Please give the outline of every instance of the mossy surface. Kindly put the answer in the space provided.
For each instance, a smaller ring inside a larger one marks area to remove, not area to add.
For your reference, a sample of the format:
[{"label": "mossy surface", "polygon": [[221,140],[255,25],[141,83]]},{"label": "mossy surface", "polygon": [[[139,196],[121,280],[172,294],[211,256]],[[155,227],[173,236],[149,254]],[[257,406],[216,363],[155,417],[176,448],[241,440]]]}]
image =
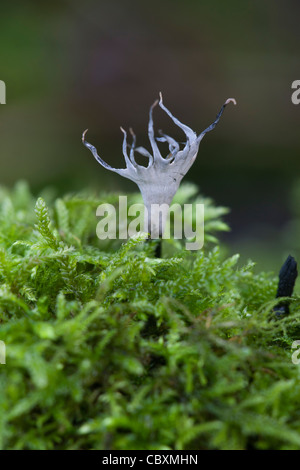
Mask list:
[{"label": "mossy surface", "polygon": [[[295,295],[291,304],[291,315],[279,321],[272,320],[278,277],[267,273],[253,274],[253,263],[239,267],[237,255],[226,259],[214,236],[215,231],[227,228],[220,218],[226,211],[197,196],[193,186],[183,186],[176,197],[180,203],[192,200],[206,203],[206,241],[204,249],[194,253],[184,250],[179,241],[165,242],[162,260],[154,257],[154,243],[145,243],[142,236],[122,244],[117,241],[99,241],[96,236],[96,207],[103,202],[117,203],[117,194],[97,196],[88,193],[55,199],[48,192],[35,200],[25,183],[18,183],[13,190],[0,189],[0,338],[6,345],[6,364],[0,365],[0,446],[4,449],[300,449],[300,366],[292,362],[292,343],[300,338],[299,298]],[[139,195],[130,195],[130,202],[139,201]]]}]

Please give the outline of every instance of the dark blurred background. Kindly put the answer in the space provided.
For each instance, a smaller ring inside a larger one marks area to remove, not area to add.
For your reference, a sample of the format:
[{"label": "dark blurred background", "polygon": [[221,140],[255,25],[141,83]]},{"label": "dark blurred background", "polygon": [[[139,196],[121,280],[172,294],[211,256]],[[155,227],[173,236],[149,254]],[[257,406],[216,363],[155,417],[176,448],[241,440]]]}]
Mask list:
[{"label": "dark blurred background", "polygon": [[[231,211],[226,220],[233,230],[222,237],[230,252],[241,251],[243,260],[251,258],[257,261],[259,269],[278,269],[285,255],[295,248],[295,221],[298,204],[296,196],[300,171],[300,138],[299,133],[300,107],[291,103],[291,83],[300,77],[299,48],[300,31],[299,26],[300,2],[296,0],[282,2],[250,0],[210,0],[162,1],[112,0],[108,1],[78,0],[44,2],[24,1],[1,2],[0,31],[0,79],[6,82],[8,104],[0,106],[1,184],[11,185],[19,179],[27,179],[35,192],[47,185],[53,185],[60,194],[88,187],[118,191],[137,191],[137,186],[99,166],[81,143],[81,132],[89,127],[88,140],[94,144],[103,158],[113,166],[124,167],[121,149],[122,137],[119,126],[134,128],[140,145],[148,146],[146,133],[149,106],[163,91],[165,103],[180,120],[199,132],[210,124],[226,98],[235,97],[239,106],[228,106],[218,127],[203,140],[195,163],[184,180],[197,183],[202,193],[213,198],[217,204],[229,206]],[[154,116],[157,129],[162,127],[180,140],[183,136],[157,108]]]}]

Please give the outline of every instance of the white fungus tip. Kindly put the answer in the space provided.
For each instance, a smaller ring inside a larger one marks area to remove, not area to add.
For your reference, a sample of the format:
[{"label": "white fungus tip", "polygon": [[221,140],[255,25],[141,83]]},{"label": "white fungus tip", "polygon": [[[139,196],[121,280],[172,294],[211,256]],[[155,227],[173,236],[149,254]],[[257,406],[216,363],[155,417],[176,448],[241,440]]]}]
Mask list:
[{"label": "white fungus tip", "polygon": [[86,129],[82,134],[82,141],[84,144],[85,140],[85,136],[88,131],[88,129]]},{"label": "white fungus tip", "polygon": [[236,100],[233,98],[228,98],[225,103],[225,105],[229,104],[231,101],[235,106],[237,104]]}]

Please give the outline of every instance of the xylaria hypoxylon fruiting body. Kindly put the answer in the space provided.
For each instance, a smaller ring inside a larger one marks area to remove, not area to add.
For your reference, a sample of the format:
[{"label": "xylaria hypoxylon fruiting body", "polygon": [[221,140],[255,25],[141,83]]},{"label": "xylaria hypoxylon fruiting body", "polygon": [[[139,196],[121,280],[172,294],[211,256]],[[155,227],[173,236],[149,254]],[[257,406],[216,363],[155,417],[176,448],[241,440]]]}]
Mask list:
[{"label": "xylaria hypoxylon fruiting body", "polygon": [[[146,210],[145,212],[144,231],[150,233],[152,238],[156,238],[161,237],[164,231],[165,222],[168,210],[173,198],[176,193],[182,179],[195,161],[198,151],[200,143],[206,133],[214,129],[218,122],[227,104],[231,102],[236,104],[235,99],[231,98],[227,99],[218,113],[214,122],[198,135],[192,129],[175,118],[163,103],[162,95],[160,92],[160,99],[156,101],[150,108],[148,130],[148,135],[152,150],[152,154],[143,147],[136,147],[136,137],[131,128],[132,144],[128,146],[127,141],[127,132],[121,127],[124,136],[123,141],[123,153],[126,164],[126,169],[116,169],[107,164],[98,154],[96,148],[85,140],[87,130],[83,132],[82,139],[83,143],[92,153],[95,158],[103,167],[135,182],[138,186],[141,192]],[[186,138],[183,148],[180,148],[180,144],[173,138],[161,132],[159,137],[155,138],[153,123],[153,109],[158,103],[160,107],[184,133]],[[135,151],[149,159],[147,167],[137,164],[135,157]],[[165,159],[161,154],[157,142],[166,142],[169,147],[169,153]],[[129,156],[127,150],[129,146]],[[157,236],[152,236],[154,232]]]}]

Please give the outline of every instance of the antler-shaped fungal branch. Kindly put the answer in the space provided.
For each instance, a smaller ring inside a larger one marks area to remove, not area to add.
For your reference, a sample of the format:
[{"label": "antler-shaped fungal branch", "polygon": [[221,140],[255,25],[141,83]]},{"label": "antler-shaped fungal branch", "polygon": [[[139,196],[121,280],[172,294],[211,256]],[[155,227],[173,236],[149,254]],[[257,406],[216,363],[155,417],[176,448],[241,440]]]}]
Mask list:
[{"label": "antler-shaped fungal branch", "polygon": [[[168,207],[176,193],[182,179],[195,161],[198,151],[200,143],[206,133],[214,129],[218,123],[225,108],[231,102],[236,104],[235,99],[231,98],[227,99],[218,113],[214,122],[202,132],[198,135],[189,127],[181,122],[167,109],[163,103],[162,94],[160,93],[160,99],[155,101],[150,108],[148,128],[148,134],[150,143],[152,150],[152,154],[143,147],[136,147],[136,137],[131,128],[130,133],[132,137],[132,141],[131,145],[127,145],[127,133],[121,126],[121,130],[124,134],[122,147],[126,165],[125,169],[116,169],[107,164],[98,154],[96,148],[85,140],[87,130],[83,132],[82,139],[83,144],[90,150],[95,158],[103,167],[135,182],[138,186],[141,192],[146,210],[145,213],[145,223],[144,230],[147,232],[154,232],[162,236],[167,214],[167,210],[163,210],[163,215],[160,220],[158,212],[159,206]],[[180,144],[171,137],[165,134],[160,131],[160,137],[155,139],[153,123],[153,110],[158,104],[179,128],[184,132],[186,139],[183,149],[180,148]],[[135,152],[149,158],[148,167],[138,165],[135,160]],[[169,146],[169,154],[165,159],[161,154],[157,142],[166,142]],[[128,157],[127,149],[130,149]]]}]

